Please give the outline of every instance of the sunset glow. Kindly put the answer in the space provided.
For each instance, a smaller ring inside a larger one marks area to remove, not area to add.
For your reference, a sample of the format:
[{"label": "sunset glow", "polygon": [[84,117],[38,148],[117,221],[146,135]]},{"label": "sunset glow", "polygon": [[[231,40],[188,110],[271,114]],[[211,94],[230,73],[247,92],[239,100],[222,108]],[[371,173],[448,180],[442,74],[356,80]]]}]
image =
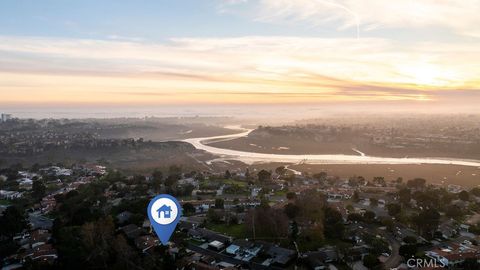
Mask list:
[{"label": "sunset glow", "polygon": [[[79,20],[68,21],[52,13],[39,16],[39,6],[31,1],[17,1],[30,4],[29,14],[25,19],[27,24],[50,25],[53,21],[60,25],[53,31],[42,30],[26,32],[19,25],[0,31],[0,82],[1,104],[29,103],[34,104],[198,104],[233,103],[237,104],[399,100],[429,102],[461,99],[479,101],[480,47],[478,28],[480,7],[480,1],[415,1],[407,5],[403,2],[363,1],[361,6],[357,1],[265,1],[212,1],[202,6],[205,11],[201,18],[189,19],[190,12],[185,9],[184,14],[179,11],[181,7],[186,8],[191,2],[156,6],[160,12],[169,13],[171,8],[178,12],[164,21],[149,17],[128,28],[123,21],[117,21],[116,29],[125,29],[125,33],[108,33],[110,27],[101,23],[95,33],[88,31],[88,18],[80,18],[82,14],[66,9],[66,13]],[[0,14],[5,25],[14,25],[11,11],[20,9],[22,4],[3,4]],[[222,22],[226,25],[215,27],[208,21],[199,29],[185,29],[194,26],[196,20],[207,20],[208,16],[217,23]],[[127,7],[119,8],[107,16],[110,21],[128,12]],[[161,30],[172,26],[175,22],[182,25],[174,34]],[[156,33],[141,31],[145,26],[159,29]],[[224,31],[229,25],[235,29],[229,34]],[[257,26],[261,31],[248,31],[252,25]],[[135,7],[143,11],[149,5]],[[132,14],[130,20],[139,19]]]}]

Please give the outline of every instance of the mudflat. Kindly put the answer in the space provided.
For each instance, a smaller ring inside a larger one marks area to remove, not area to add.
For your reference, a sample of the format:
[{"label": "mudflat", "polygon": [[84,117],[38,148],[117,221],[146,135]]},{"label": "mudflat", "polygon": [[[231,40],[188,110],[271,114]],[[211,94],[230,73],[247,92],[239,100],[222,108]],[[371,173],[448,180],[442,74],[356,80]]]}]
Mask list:
[{"label": "mudflat", "polygon": [[422,178],[426,179],[428,183],[443,185],[447,186],[450,184],[472,187],[480,185],[480,168],[476,167],[453,165],[443,165],[425,164],[405,165],[361,164],[335,165],[323,164],[301,164],[299,165],[291,165],[289,168],[300,171],[315,173],[325,171],[330,175],[334,175],[343,178],[347,178],[355,175],[365,177],[368,181],[377,176],[385,177],[386,180],[394,180],[401,176],[404,181],[415,178]]}]

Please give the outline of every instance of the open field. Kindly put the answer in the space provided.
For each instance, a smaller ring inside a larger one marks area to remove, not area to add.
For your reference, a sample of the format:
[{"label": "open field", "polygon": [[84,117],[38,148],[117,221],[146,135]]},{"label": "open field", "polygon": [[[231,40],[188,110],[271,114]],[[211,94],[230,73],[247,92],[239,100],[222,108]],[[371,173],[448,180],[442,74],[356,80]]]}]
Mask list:
[{"label": "open field", "polygon": [[324,171],[331,175],[342,177],[349,177],[355,175],[364,177],[369,180],[377,176],[383,176],[387,180],[394,180],[399,177],[403,177],[404,181],[418,177],[426,179],[428,183],[443,184],[443,185],[454,184],[472,187],[480,185],[480,168],[452,165],[432,165],[428,164],[412,165],[362,165],[358,164],[344,165],[314,165],[305,164],[301,165],[292,165],[289,168],[301,171],[314,173]]}]

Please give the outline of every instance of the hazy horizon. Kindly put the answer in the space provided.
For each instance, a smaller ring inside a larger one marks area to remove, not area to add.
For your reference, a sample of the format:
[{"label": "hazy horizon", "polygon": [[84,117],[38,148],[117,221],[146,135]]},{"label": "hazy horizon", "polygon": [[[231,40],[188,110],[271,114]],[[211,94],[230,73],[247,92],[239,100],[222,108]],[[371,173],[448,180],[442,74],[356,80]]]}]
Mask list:
[{"label": "hazy horizon", "polygon": [[417,115],[440,114],[478,114],[480,111],[479,107],[462,105],[454,106],[439,105],[427,106],[420,104],[411,105],[376,103],[371,104],[359,103],[349,103],[345,104],[289,104],[267,105],[172,105],[146,106],[99,106],[95,105],[81,106],[58,106],[54,107],[46,106],[0,106],[0,113],[10,113],[13,117],[24,119],[28,118],[39,119],[52,118],[56,119],[63,118],[77,119],[96,118],[132,118],[155,117],[234,117],[238,119],[275,119],[280,122],[283,120],[288,121],[324,117],[351,115],[376,115],[380,111],[384,115]]}]

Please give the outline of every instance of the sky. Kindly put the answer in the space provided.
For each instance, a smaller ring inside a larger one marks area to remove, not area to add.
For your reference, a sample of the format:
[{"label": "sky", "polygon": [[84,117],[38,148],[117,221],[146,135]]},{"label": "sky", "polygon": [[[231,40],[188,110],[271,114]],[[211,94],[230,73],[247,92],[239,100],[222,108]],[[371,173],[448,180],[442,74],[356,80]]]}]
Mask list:
[{"label": "sky", "polygon": [[0,4],[0,106],[22,108],[31,107],[152,106],[228,105],[301,104],[399,104],[424,108],[436,107],[462,109],[476,109],[480,99],[480,0],[270,0],[81,0],[2,0]]}]

